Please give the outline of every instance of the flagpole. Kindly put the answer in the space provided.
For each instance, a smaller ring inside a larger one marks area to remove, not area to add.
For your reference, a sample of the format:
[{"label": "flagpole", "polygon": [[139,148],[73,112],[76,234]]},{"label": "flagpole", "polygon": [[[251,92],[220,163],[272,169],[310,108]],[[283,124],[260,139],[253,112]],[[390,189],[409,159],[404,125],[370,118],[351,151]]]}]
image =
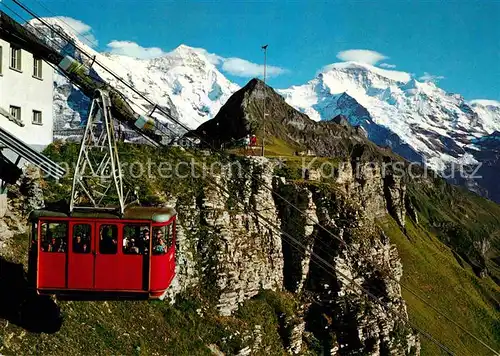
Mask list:
[{"label": "flagpole", "polygon": [[266,69],[267,63],[267,49],[268,45],[264,46],[264,84],[266,84],[266,75],[267,67]]},{"label": "flagpole", "polygon": [[263,101],[264,99],[263,106],[263,127],[262,148],[262,154],[260,155],[264,156],[265,154],[265,146],[266,126],[266,121],[265,123],[266,117],[266,98],[265,91],[266,79],[267,53],[267,49],[268,45],[261,46],[264,51],[264,75],[263,79],[264,83],[264,92]]}]

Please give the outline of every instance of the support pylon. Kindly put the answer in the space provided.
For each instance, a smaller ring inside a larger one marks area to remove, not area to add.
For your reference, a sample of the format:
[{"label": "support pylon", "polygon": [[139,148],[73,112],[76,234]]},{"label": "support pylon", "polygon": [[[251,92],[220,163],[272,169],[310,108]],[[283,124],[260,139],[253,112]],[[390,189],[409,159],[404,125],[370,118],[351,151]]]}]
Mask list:
[{"label": "support pylon", "polygon": [[[77,209],[108,210],[117,210],[123,215],[125,207],[125,201],[123,191],[123,181],[116,141],[113,122],[111,114],[111,105],[108,92],[104,90],[97,90],[90,106],[89,115],[78,158],[74,174],[70,205],[70,213]],[[113,206],[109,203],[119,201],[119,206]]]}]

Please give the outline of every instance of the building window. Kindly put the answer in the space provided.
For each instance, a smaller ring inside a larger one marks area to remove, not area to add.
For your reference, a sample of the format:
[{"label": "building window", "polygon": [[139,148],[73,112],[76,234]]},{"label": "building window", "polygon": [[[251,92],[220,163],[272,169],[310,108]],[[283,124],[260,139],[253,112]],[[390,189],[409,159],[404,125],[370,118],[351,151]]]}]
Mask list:
[{"label": "building window", "polygon": [[42,125],[42,112],[40,111],[33,110],[33,114],[32,123],[38,125]]},{"label": "building window", "polygon": [[10,67],[13,69],[20,71],[21,69],[21,48],[11,47],[11,58]]},{"label": "building window", "polygon": [[17,121],[21,121],[21,108],[19,107],[14,106],[10,106],[10,115]]},{"label": "building window", "polygon": [[42,79],[42,60],[38,58],[34,58],[33,71],[33,75],[35,78]]}]

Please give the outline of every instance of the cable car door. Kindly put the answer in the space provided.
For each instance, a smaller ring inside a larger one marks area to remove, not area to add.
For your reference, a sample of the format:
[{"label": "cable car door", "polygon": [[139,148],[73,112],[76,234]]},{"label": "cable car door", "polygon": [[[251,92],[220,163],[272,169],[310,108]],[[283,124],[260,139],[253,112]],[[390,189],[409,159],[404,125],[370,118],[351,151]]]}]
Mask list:
[{"label": "cable car door", "polygon": [[145,285],[148,280],[149,262],[150,236],[150,225],[145,223],[124,223],[121,230],[119,254],[117,261],[116,279],[120,279],[120,284],[124,291],[138,291],[147,290],[147,285]]},{"label": "cable car door", "polygon": [[69,227],[70,235],[68,259],[68,288],[81,290],[92,289],[94,286],[94,252],[95,246],[94,239],[92,238],[95,233],[95,223],[88,221],[90,222],[71,222]]},{"label": "cable car door", "polygon": [[113,223],[97,223],[94,237],[95,244],[94,283],[94,288],[97,290],[107,291],[108,290],[118,290],[122,289],[120,276],[121,272],[117,265],[120,239],[119,232],[121,229],[121,225]]},{"label": "cable car door", "polygon": [[66,270],[68,223],[63,221],[42,221],[39,228],[40,234],[38,262],[38,276],[37,287],[43,289],[62,289],[66,288]]},{"label": "cable car door", "polygon": [[150,290],[153,292],[163,291],[168,288],[175,274],[175,236],[173,228],[174,221],[169,223],[171,224],[160,226],[153,226],[153,247],[151,259],[151,275]]}]

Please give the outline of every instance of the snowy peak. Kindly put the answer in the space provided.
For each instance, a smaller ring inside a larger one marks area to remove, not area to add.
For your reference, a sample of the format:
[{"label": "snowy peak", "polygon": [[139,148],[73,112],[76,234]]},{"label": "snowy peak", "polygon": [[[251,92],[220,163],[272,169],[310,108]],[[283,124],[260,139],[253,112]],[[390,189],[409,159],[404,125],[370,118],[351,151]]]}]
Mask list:
[{"label": "snowy peak", "polygon": [[181,45],[165,56],[147,61],[147,71],[157,86],[163,88],[170,97],[173,103],[187,123],[193,128],[209,119],[214,117],[232,93],[240,88],[231,82],[215,67],[207,53],[200,49]]},{"label": "snowy peak", "polygon": [[210,61],[207,54],[206,54],[200,49],[190,47],[182,44],[176,48],[163,56],[147,60],[152,63],[163,63],[170,67],[187,66],[204,67],[208,67],[211,69],[216,69]]},{"label": "snowy peak", "polygon": [[479,99],[470,101],[471,106],[478,106],[487,107],[493,110],[494,109],[500,109],[500,101],[482,99]]},{"label": "snowy peak", "polygon": [[328,77],[330,76],[337,77],[341,74],[345,76],[349,76],[353,80],[365,83],[380,84],[383,86],[397,82],[406,83],[411,79],[411,75],[405,72],[382,69],[368,64],[356,62],[342,62],[328,65],[324,67],[319,76]]},{"label": "snowy peak", "polygon": [[[77,48],[96,58],[96,62],[102,64],[135,89],[166,110],[175,118],[190,128],[194,128],[215,116],[223,104],[239,87],[228,80],[216,67],[217,57],[202,49],[181,45],[163,56],[151,59],[140,59],[112,53],[98,53],[78,37],[69,25],[57,18],[47,18],[43,20],[71,38],[71,44],[36,20],[29,23],[37,29],[36,33],[53,47],[55,43],[62,54],[85,60],[85,56],[81,55]],[[86,110],[81,107],[83,103],[87,104],[88,100],[82,100],[78,90],[61,75],[57,74],[55,80],[56,129],[68,129],[79,125],[85,120]],[[93,65],[92,71],[125,95],[138,113],[145,114],[152,110],[151,106],[126,85],[98,65]],[[157,119],[168,122],[167,118],[154,115]],[[79,98],[79,103],[74,102],[75,97]]]},{"label": "snowy peak", "polygon": [[361,125],[367,130],[370,138],[377,144],[388,145],[407,158],[422,157],[431,167],[440,171],[452,162],[460,162],[465,152],[463,147],[471,142],[471,139],[487,135],[500,128],[500,106],[492,101],[467,104],[461,95],[447,93],[431,82],[422,82],[411,77],[408,73],[383,69],[362,63],[346,62],[328,65],[313,79],[305,84],[280,91],[288,103],[305,113],[315,120],[328,120],[337,115],[345,115],[353,125]]},{"label": "snowy peak", "polygon": [[402,95],[402,90],[398,87],[403,87],[412,80],[408,73],[382,69],[366,64],[355,62],[342,62],[325,66],[317,75],[314,79],[303,85],[299,86],[294,86],[288,89],[281,90],[280,93],[286,98],[289,103],[305,113],[315,120],[326,120],[332,118],[324,115],[330,115],[330,110],[323,110],[326,108],[333,108],[335,98],[344,93],[347,93],[363,105],[367,96],[373,96],[392,101],[396,100],[395,96]]},{"label": "snowy peak", "polygon": [[475,112],[476,112],[481,119],[483,126],[488,133],[491,133],[496,130],[499,130],[500,126],[500,102],[492,100],[473,100],[468,103],[468,107],[469,107]]}]

